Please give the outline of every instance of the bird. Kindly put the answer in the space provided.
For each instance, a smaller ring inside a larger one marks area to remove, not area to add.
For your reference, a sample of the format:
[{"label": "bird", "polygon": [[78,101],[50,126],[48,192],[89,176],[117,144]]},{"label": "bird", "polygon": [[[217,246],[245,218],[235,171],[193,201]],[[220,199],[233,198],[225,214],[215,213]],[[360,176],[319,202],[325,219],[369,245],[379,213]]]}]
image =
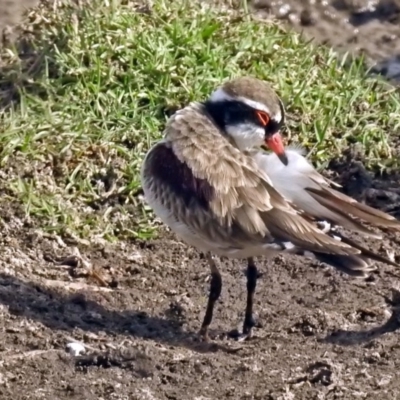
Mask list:
[{"label": "bird", "polygon": [[[247,260],[247,297],[242,332],[235,338],[242,341],[252,337],[254,325],[253,306],[258,274],[255,257],[270,258],[282,252],[319,260],[349,275],[364,277],[374,270],[371,260],[398,266],[395,262],[371,251],[343,235],[337,228],[343,227],[375,237],[378,237],[358,220],[387,228],[400,229],[400,224],[394,217],[360,203],[336,190],[337,185],[320,175],[298,150],[284,146],[281,133],[285,125],[285,109],[282,101],[269,82],[250,76],[239,76],[223,82],[203,101],[194,101],[177,111],[167,120],[162,138],[150,147],[143,160],[140,175],[145,200],[158,218],[182,240],[205,255],[211,274],[209,295],[199,334],[202,340],[209,341],[209,328],[213,319],[215,305],[221,295],[222,279],[215,257]],[[265,147],[273,152],[267,153]]]}]

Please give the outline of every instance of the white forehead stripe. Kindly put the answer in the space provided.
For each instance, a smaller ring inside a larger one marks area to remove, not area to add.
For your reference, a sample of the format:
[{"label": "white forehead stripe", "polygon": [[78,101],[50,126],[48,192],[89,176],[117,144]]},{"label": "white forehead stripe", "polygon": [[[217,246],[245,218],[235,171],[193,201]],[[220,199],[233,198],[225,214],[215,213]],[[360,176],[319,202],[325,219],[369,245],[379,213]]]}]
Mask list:
[{"label": "white forehead stripe", "polygon": [[242,102],[255,109],[260,110],[265,112],[278,122],[280,122],[282,118],[281,112],[279,110],[275,115],[271,115],[269,108],[265,105],[259,102],[243,97],[239,96],[237,97],[233,97],[228,94],[220,87],[212,93],[210,97],[210,101],[214,102],[234,100],[238,100]]},{"label": "white forehead stripe", "polygon": [[233,100],[237,100],[241,101],[251,107],[260,110],[264,111],[270,114],[270,110],[263,104],[240,96],[236,97],[232,97],[227,93],[221,87],[214,91],[209,99],[213,102],[226,101]]}]

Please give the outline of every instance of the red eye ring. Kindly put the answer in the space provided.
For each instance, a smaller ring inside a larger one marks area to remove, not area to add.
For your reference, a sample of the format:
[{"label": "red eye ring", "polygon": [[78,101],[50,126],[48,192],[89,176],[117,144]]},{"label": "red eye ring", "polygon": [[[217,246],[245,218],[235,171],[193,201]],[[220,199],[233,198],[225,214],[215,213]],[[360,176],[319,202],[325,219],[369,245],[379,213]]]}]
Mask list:
[{"label": "red eye ring", "polygon": [[270,119],[269,115],[266,112],[258,110],[256,112],[257,118],[258,118],[260,122],[264,127],[269,123]]}]

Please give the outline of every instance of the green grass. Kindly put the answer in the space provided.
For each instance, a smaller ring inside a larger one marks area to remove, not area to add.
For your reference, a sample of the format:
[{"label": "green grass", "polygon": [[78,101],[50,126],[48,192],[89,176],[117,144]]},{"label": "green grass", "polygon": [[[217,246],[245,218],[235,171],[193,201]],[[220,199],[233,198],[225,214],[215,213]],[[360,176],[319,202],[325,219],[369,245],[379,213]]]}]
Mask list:
[{"label": "green grass", "polygon": [[139,13],[132,6],[113,1],[108,5],[103,1],[92,1],[82,9],[66,4],[54,10],[43,7],[31,14],[31,51],[36,57],[18,57],[16,49],[4,49],[0,85],[3,95],[19,99],[13,106],[2,112],[0,130],[1,208],[20,204],[26,216],[37,221],[42,229],[62,235],[84,238],[102,237],[111,240],[124,237],[149,237],[154,227],[140,198],[139,172],[142,159],[150,145],[161,137],[167,114],[193,100],[203,100],[224,79],[240,75],[253,75],[270,81],[284,100],[289,116],[287,132],[293,142],[300,142],[312,151],[313,160],[321,166],[353,143],[361,143],[368,165],[382,169],[397,166],[390,147],[400,125],[400,101],[394,91],[365,78],[365,69],[361,60],[348,64],[328,49],[313,47],[293,32],[286,32],[274,23],[264,23],[233,12],[223,12],[180,1],[157,0],[149,13]]}]

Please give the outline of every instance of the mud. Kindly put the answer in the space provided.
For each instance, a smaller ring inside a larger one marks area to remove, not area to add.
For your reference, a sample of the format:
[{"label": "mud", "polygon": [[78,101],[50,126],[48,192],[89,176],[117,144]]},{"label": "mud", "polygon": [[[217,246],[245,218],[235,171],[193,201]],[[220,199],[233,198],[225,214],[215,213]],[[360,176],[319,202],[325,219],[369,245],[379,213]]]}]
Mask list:
[{"label": "mud", "polygon": [[[227,337],[228,332],[241,326],[244,313],[246,290],[243,261],[220,260],[224,289],[212,323],[210,344],[200,343],[197,334],[206,306],[209,277],[206,261],[195,250],[184,245],[166,230],[162,230],[159,238],[147,242],[99,243],[90,247],[64,241],[60,238],[43,234],[31,221],[24,220],[17,209],[0,209],[0,327],[2,338],[0,345],[0,399],[7,399],[234,399],[335,399],[374,398],[397,399],[400,395],[399,371],[400,349],[397,330],[400,326],[400,294],[398,286],[400,272],[384,265],[367,281],[354,280],[318,263],[292,257],[277,257],[269,262],[260,259],[258,264],[263,274],[259,281],[255,301],[255,310],[259,323],[254,338],[241,344]],[[344,160],[331,164],[329,176],[344,184],[345,192],[380,208],[390,203],[398,217],[400,200],[397,176],[387,176],[378,180],[365,171],[356,160],[350,165]],[[397,253],[400,235],[391,234],[383,241],[370,242],[371,247],[383,254]],[[81,342],[87,351],[77,357],[67,352],[67,343]],[[89,271],[95,271],[108,286],[104,287],[94,280]]]},{"label": "mud", "polygon": [[15,29],[17,25],[23,23],[25,17],[30,10],[30,8],[36,6],[39,2],[39,0],[0,0],[0,45],[4,43],[8,43],[13,40],[14,40],[16,36]]},{"label": "mud", "polygon": [[[368,281],[359,281],[343,276],[329,267],[294,257],[277,257],[271,261],[259,260],[259,267],[263,273],[258,283],[255,301],[255,309],[259,325],[252,340],[241,344],[229,339],[225,333],[241,326],[244,314],[246,291],[243,261],[220,260],[224,291],[215,313],[211,331],[213,342],[209,345],[198,342],[197,334],[207,302],[209,276],[206,262],[195,250],[184,245],[166,230],[161,230],[159,238],[148,242],[126,242],[116,245],[100,243],[88,247],[42,233],[33,221],[26,220],[18,208],[0,209],[0,399],[83,399],[203,400],[212,399],[306,400],[319,399],[400,399],[400,348],[397,331],[400,326],[399,272],[383,265]],[[376,177],[366,172],[353,156],[330,164],[329,176],[343,185],[346,193],[400,216],[400,191],[397,176]],[[329,3],[315,2],[313,22],[306,26],[308,33],[346,47],[363,46],[377,60],[388,56],[378,41],[386,28],[395,31],[399,24],[379,18],[359,25],[358,44],[344,39],[355,27],[353,22],[339,29],[337,22],[325,22],[324,9],[335,10],[336,15],[351,15]],[[400,235],[388,234],[385,240],[370,242],[370,247],[385,254],[398,253]],[[67,353],[67,343],[82,342],[86,352],[78,356]],[[287,0],[300,18],[306,3]],[[365,32],[369,24],[381,26],[375,34]],[[298,30],[302,26],[294,17],[287,17]],[[107,287],[101,286],[92,276],[101,276]]]}]

